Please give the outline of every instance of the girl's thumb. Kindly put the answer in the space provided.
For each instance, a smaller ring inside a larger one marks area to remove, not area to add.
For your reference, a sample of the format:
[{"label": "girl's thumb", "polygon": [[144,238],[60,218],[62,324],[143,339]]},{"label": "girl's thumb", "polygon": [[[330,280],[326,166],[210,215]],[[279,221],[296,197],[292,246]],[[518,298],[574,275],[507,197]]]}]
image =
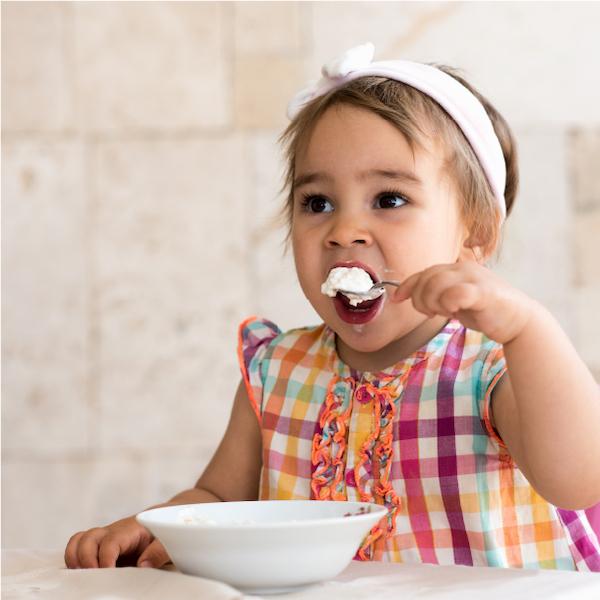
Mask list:
[{"label": "girl's thumb", "polygon": [[137,566],[144,568],[149,567],[160,568],[166,563],[170,561],[170,559],[163,545],[156,539],[150,543],[137,560]]},{"label": "girl's thumb", "polygon": [[399,303],[406,300],[410,297],[410,289],[404,282],[400,286],[396,288],[392,288],[389,294],[389,299],[395,303]]}]

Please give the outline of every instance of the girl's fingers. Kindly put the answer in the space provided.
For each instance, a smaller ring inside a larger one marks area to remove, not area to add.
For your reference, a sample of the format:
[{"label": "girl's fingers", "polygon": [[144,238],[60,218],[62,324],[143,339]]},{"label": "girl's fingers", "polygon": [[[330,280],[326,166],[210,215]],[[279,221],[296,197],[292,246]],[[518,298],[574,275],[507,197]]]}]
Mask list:
[{"label": "girl's fingers", "polygon": [[141,552],[148,544],[148,540],[141,539],[137,531],[133,534],[130,532],[122,531],[119,533],[112,533],[107,535],[101,540],[98,553],[99,567],[115,567],[120,556],[136,552]]},{"label": "girl's fingers", "polygon": [[448,311],[446,306],[441,302],[445,292],[460,283],[463,277],[460,273],[454,270],[444,269],[433,273],[419,285],[415,289],[413,295],[413,302],[416,309],[430,316],[437,314],[445,316],[450,316],[452,311]]},{"label": "girl's fingers", "polygon": [[144,551],[140,556],[137,563],[137,567],[150,567],[159,568],[171,560],[170,559],[163,545],[159,541],[155,539]]},{"label": "girl's fingers", "polygon": [[79,562],[77,554],[79,542],[85,532],[81,531],[73,535],[70,539],[65,550],[64,560],[67,567],[73,569],[80,568]]},{"label": "girl's fingers", "polygon": [[406,300],[411,297],[414,288],[417,283],[422,272],[418,272],[409,277],[401,283],[401,285],[395,289],[391,296],[391,300],[394,302],[400,302]]},{"label": "girl's fingers", "polygon": [[[97,527],[84,532],[76,533],[69,541],[65,550],[65,562],[68,568],[94,568],[115,567],[120,562],[135,561],[138,557],[148,546],[153,538],[148,530],[135,521],[135,517],[128,517],[105,527]],[[119,561],[120,557],[124,557],[124,561]]]},{"label": "girl's fingers", "polygon": [[77,549],[77,558],[80,568],[98,568],[98,550],[100,542],[106,534],[106,530],[102,528],[97,528],[86,531],[79,541]]},{"label": "girl's fingers", "polygon": [[115,567],[118,558],[123,552],[122,543],[117,536],[108,535],[102,539],[99,546],[98,555],[99,568],[110,567]]},{"label": "girl's fingers", "polygon": [[453,282],[457,280],[458,274],[453,271],[453,265],[436,265],[416,274],[414,281],[410,282],[412,289],[410,297],[416,310],[430,317],[439,312],[439,306],[437,299],[441,291],[449,282]]},{"label": "girl's fingers", "polygon": [[416,310],[430,317],[438,314],[448,317],[455,316],[460,310],[478,310],[485,307],[484,290],[476,284],[478,280],[469,265],[452,264],[436,265],[425,270],[414,274],[406,279],[390,298],[395,302],[400,302],[410,298]]},{"label": "girl's fingers", "polygon": [[478,310],[481,306],[483,295],[480,287],[470,282],[461,282],[446,289],[441,295],[439,301],[441,306],[449,314],[453,314],[463,310]]}]

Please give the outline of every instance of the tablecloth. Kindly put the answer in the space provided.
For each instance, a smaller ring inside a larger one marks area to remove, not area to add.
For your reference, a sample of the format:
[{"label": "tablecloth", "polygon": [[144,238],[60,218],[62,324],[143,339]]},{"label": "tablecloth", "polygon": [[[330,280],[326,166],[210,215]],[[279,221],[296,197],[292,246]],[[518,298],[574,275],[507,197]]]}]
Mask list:
[{"label": "tablecloth", "polygon": [[[338,577],[291,593],[265,596],[265,600],[364,600],[370,598],[381,600],[423,598],[446,600],[505,600],[509,599],[546,600],[600,600],[600,574],[546,570],[542,571],[473,567],[373,563],[353,561]],[[179,573],[175,569],[138,569],[134,568],[69,570],[65,568],[61,551],[25,550],[2,550],[2,600],[19,600],[27,598],[45,600],[233,600],[256,599],[222,583]]]}]

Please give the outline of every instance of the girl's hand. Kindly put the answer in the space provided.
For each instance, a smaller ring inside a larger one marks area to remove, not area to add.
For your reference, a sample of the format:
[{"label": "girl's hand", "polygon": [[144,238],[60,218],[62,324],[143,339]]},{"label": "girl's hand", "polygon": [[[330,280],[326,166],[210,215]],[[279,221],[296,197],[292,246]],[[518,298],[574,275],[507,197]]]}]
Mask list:
[{"label": "girl's hand", "polygon": [[439,315],[460,320],[464,326],[481,332],[498,343],[505,344],[517,337],[528,321],[533,301],[523,293],[508,285],[489,269],[474,262],[467,261],[450,264],[436,265],[409,277],[391,296],[392,302],[400,302],[410,298],[416,310],[430,317]]},{"label": "girl's hand", "polygon": [[71,537],[65,551],[65,563],[68,568],[91,568],[116,567],[118,561],[127,565],[158,568],[171,561],[164,547],[158,540],[154,539],[150,532],[136,521],[134,517],[128,517],[105,527],[94,528],[84,532],[80,532]]}]

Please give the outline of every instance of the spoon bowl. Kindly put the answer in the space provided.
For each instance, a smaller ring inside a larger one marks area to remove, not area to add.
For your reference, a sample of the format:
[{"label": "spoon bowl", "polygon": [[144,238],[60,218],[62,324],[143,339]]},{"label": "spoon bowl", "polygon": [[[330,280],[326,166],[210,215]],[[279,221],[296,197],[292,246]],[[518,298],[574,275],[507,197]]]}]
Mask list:
[{"label": "spoon bowl", "polygon": [[338,292],[351,297],[359,298],[364,300],[377,298],[384,293],[386,285],[390,285],[396,287],[400,287],[401,283],[393,281],[379,281],[366,291],[358,291],[350,290],[338,289]]}]

